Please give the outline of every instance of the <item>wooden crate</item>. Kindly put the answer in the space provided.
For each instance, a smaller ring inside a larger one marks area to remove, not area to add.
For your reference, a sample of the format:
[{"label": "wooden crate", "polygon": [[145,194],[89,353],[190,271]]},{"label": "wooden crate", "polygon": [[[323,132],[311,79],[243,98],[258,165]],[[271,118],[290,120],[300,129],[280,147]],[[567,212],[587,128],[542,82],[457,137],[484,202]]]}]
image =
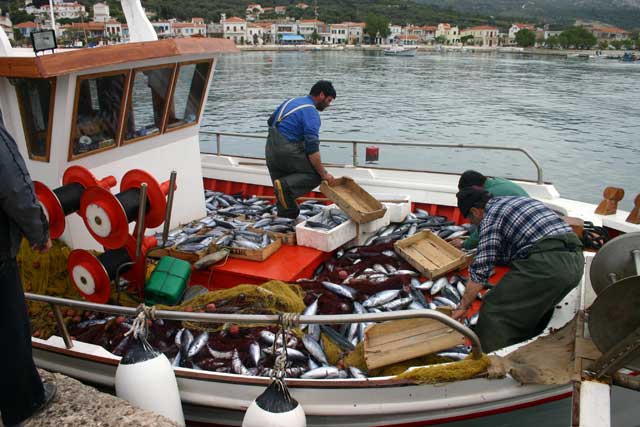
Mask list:
[{"label": "wooden crate", "polygon": [[386,209],[380,202],[368,193],[352,179],[348,177],[342,177],[337,179],[335,185],[330,186],[323,182],[320,186],[320,191],[328,198],[334,202],[355,222],[359,224],[367,223],[384,216]]},{"label": "wooden crate", "polygon": [[275,240],[277,239],[281,240],[284,245],[295,246],[297,243],[295,230],[290,232],[285,233],[253,228],[254,227],[248,227],[249,231],[265,233]]},{"label": "wooden crate", "polygon": [[468,265],[468,258],[459,250],[434,234],[430,231],[424,230],[406,239],[395,242],[394,246],[397,253],[404,259],[421,273],[425,277],[429,279],[433,279],[441,276],[449,272]]},{"label": "wooden crate", "polygon": [[364,342],[365,360],[368,369],[374,369],[445,350],[456,346],[465,344],[466,338],[462,334],[434,319],[418,318],[392,321],[374,325],[366,329]]},{"label": "wooden crate", "polygon": [[210,246],[197,252],[184,252],[177,249],[176,247],[169,249],[168,254],[170,256],[187,261],[193,263],[197,261],[204,256],[210,253],[215,246],[216,245],[210,245]]},{"label": "wooden crate", "polygon": [[228,249],[230,253],[229,257],[234,258],[263,262],[282,247],[282,240],[276,239],[274,242],[264,248],[260,249],[248,249],[224,246],[217,247],[217,249]]}]

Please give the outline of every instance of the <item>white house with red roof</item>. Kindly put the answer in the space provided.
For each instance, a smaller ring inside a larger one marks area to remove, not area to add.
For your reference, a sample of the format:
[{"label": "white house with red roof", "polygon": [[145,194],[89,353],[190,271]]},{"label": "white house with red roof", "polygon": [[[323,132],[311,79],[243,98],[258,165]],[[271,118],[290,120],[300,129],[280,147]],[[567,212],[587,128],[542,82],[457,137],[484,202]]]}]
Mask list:
[{"label": "white house with red roof", "polygon": [[[55,18],[62,18],[75,19],[86,16],[86,11],[85,6],[76,2],[61,2],[53,4],[53,10]],[[36,7],[32,4],[26,6],[24,10],[28,13],[36,16],[42,19],[46,20],[50,19],[50,6],[47,2],[40,7]]]},{"label": "white house with red roof", "polygon": [[629,38],[630,33],[622,29],[615,27],[596,26],[591,28],[591,33],[600,41],[609,41],[624,40]]},{"label": "white house with red roof", "polygon": [[274,12],[279,15],[284,15],[286,12],[286,6],[275,6],[274,8]]},{"label": "white house with red roof", "polygon": [[109,6],[105,3],[99,2],[93,5],[93,22],[106,22],[111,19]]},{"label": "white house with red roof", "polygon": [[525,29],[529,30],[535,33],[536,29],[534,25],[530,24],[520,23],[514,23],[509,29],[508,38],[511,40],[515,40],[515,36],[520,30]]},{"label": "white house with red roof", "polygon": [[221,14],[221,18],[220,22],[222,26],[223,33],[223,37],[227,39],[233,40],[237,44],[244,44],[247,39],[247,20],[237,17],[226,18],[226,14]]},{"label": "white house with red roof", "polygon": [[[24,22],[19,24],[16,24],[13,28],[17,29],[20,33],[22,37],[26,37],[24,38],[30,37],[30,34],[35,31],[38,31],[40,26],[37,23],[29,21],[28,22]],[[13,33],[14,32],[10,31],[6,33],[8,34],[6,35],[13,34]]]},{"label": "white house with red roof", "polygon": [[178,22],[172,23],[172,32],[175,37],[181,37],[206,36],[206,25],[203,18],[192,18],[192,22]]}]

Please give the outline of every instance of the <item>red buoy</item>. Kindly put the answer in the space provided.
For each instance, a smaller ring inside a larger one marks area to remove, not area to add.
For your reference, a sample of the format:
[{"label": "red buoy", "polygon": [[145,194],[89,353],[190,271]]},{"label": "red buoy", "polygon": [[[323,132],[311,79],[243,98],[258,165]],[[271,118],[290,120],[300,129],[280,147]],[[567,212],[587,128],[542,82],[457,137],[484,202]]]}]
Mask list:
[{"label": "red buoy", "polygon": [[367,146],[366,149],[366,162],[377,162],[379,159],[379,148],[376,146]]}]

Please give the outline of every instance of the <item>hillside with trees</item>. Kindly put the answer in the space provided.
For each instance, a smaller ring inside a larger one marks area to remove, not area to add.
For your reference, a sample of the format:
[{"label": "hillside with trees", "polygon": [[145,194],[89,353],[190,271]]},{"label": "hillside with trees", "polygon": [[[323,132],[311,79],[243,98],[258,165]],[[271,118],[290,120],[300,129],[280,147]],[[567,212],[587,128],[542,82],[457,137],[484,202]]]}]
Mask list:
[{"label": "hillside with trees", "polygon": [[640,0],[416,0],[419,4],[436,5],[465,13],[473,13],[533,21],[542,21],[546,23],[556,23],[564,25],[572,25],[577,19],[595,21],[616,25],[629,30],[640,29]]}]

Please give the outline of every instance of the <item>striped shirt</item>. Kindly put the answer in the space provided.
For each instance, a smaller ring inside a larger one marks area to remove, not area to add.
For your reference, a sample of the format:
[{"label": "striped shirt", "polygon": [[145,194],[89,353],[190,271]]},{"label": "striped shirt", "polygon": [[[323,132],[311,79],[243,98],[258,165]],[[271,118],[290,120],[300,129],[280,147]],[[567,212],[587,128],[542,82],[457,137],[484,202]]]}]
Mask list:
[{"label": "striped shirt", "polygon": [[549,236],[566,234],[572,232],[571,227],[553,211],[539,201],[524,197],[515,197],[495,197],[488,201],[483,218],[480,225],[480,238],[477,254],[473,263],[470,268],[470,279],[478,283],[486,284],[495,264],[507,264],[514,260],[526,258],[530,249],[538,240]]}]

